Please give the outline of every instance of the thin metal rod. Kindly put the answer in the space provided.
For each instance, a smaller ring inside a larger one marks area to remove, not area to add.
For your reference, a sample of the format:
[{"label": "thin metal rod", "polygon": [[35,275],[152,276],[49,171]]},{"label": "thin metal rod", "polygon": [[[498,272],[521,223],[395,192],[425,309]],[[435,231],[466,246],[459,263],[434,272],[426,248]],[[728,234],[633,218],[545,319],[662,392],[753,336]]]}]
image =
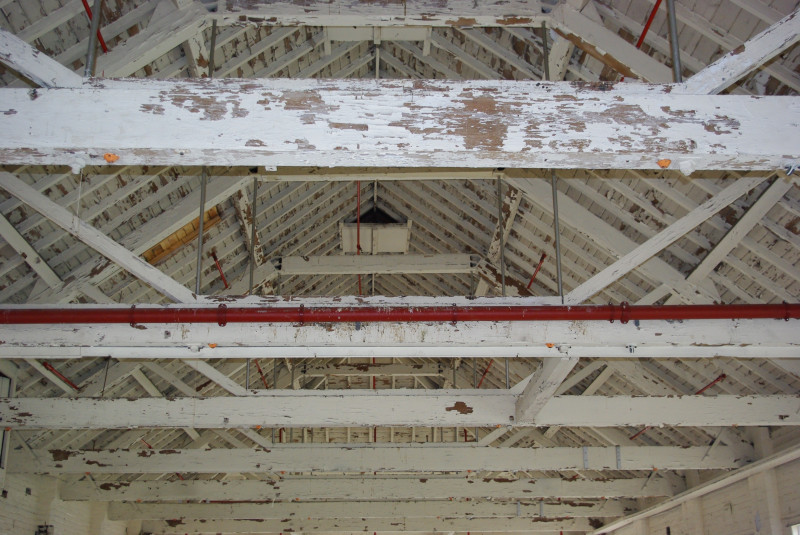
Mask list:
[{"label": "thin metal rod", "polygon": [[667,0],[668,19],[669,25],[670,39],[673,69],[673,74],[674,82],[678,83],[682,82],[680,51],[678,36],[676,14],[676,10],[674,0]]},{"label": "thin metal rod", "polygon": [[216,18],[212,23],[212,31],[210,47],[209,53],[208,76],[209,78],[213,78],[214,70],[214,56],[216,44],[217,24]]},{"label": "thin metal rod", "polygon": [[[96,34],[99,43],[104,53],[108,53],[108,48],[103,37],[101,32],[98,27]],[[91,21],[93,17],[92,12],[87,0],[82,0],[82,3],[89,19]],[[91,22],[90,25],[91,28]]]},{"label": "thin metal rod", "polygon": [[97,34],[99,30],[100,21],[102,14],[102,0],[95,0],[91,24],[85,69],[84,73],[84,77],[90,77],[93,75],[97,40]]},{"label": "thin metal rod", "polygon": [[204,221],[206,194],[206,187],[207,177],[206,168],[204,166],[201,173],[201,194],[200,209],[198,231],[197,260],[196,275],[195,294],[200,295],[202,268],[203,237],[204,229]]},{"label": "thin metal rod", "polygon": [[563,305],[564,300],[562,276],[562,268],[560,242],[560,228],[558,211],[557,188],[557,179],[555,171],[551,170],[551,180],[553,201],[554,227],[555,240],[556,256],[557,274],[558,290]]},{"label": "thin metal rod", "polygon": [[249,278],[249,290],[248,295],[253,294],[254,284],[254,269],[255,265],[256,227],[255,223],[256,219],[257,195],[258,180],[256,176],[253,179],[253,196],[250,207],[251,225],[250,255]]},{"label": "thin metal rod", "polygon": [[503,208],[502,185],[501,178],[498,177],[497,182],[498,214],[498,226],[500,254],[501,280],[501,296],[506,297],[505,271],[504,236],[505,224],[503,216]]},{"label": "thin metal rod", "polygon": [[506,358],[505,361],[505,379],[506,389],[510,389],[510,377],[509,368],[510,364],[508,358]]},{"label": "thin metal rod", "polygon": [[549,62],[549,53],[547,35],[547,30],[546,23],[542,21],[542,26],[541,24],[543,35],[542,34],[543,42],[543,57],[544,69],[545,81],[550,81]]},{"label": "thin metal rod", "polygon": [[250,358],[246,359],[246,390],[250,390],[250,381],[251,365]]}]

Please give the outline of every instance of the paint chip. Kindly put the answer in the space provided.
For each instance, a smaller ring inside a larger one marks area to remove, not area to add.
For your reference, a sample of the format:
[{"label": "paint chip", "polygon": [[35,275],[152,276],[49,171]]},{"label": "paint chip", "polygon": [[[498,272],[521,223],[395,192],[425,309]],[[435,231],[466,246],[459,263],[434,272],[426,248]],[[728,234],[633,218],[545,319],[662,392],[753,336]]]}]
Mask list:
[{"label": "paint chip", "polygon": [[110,164],[115,162],[119,160],[119,156],[115,154],[111,153],[105,153],[103,156],[106,162]]},{"label": "paint chip", "polygon": [[671,160],[669,159],[661,159],[657,162],[660,168],[664,169],[668,168],[671,164]]}]

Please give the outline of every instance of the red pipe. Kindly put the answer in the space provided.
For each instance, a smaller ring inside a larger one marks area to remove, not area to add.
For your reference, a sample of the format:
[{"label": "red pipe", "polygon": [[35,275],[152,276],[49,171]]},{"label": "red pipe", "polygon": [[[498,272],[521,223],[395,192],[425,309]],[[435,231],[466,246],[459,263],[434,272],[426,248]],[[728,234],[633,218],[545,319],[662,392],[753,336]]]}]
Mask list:
[{"label": "red pipe", "polygon": [[101,308],[93,306],[74,306],[67,308],[0,308],[0,325],[27,324],[132,324],[217,323],[222,326],[228,323],[298,323],[404,322],[408,323],[429,322],[546,321],[619,321],[623,323],[634,320],[755,319],[800,319],[800,304],[716,305],[672,305],[668,306],[646,305],[641,306],[624,304],[619,305],[537,306],[443,306],[409,307],[368,306],[358,307],[227,307],[224,303],[217,307],[169,308],[131,306],[126,308]]},{"label": "red pipe", "polygon": [[641,47],[649,30],[660,5],[663,0],[657,0],[651,12],[640,37],[636,44],[637,49]]},{"label": "red pipe", "polygon": [[[98,40],[104,52],[104,53],[108,53],[108,49],[106,44],[102,36],[99,27],[97,33]],[[87,0],[82,0],[83,4],[89,20],[91,22],[93,17],[92,12]]]},{"label": "red pipe", "polygon": [[78,386],[61,373],[48,362],[43,361],[41,365],[58,377],[62,381],[77,391],[81,390]]},{"label": "red pipe", "polygon": [[530,288],[536,277],[543,265],[545,259],[546,259],[547,255],[544,251],[540,258],[540,260],[527,286],[526,285],[526,289],[530,289]]},{"label": "red pipe", "polygon": [[468,440],[467,429],[465,428],[463,429],[464,437],[464,442],[468,442]]},{"label": "red pipe", "polygon": [[225,289],[229,289],[229,285],[227,280],[222,269],[216,253],[212,251],[211,255],[215,263],[225,287]]}]

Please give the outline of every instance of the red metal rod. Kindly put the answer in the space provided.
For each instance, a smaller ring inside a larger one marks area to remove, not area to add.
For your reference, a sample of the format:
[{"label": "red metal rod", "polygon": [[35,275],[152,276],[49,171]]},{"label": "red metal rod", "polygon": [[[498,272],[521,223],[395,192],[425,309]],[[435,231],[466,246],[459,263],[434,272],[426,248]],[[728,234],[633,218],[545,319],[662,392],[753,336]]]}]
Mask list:
[{"label": "red metal rod", "polygon": [[81,390],[78,386],[61,373],[48,362],[44,361],[43,360],[42,364],[45,368],[55,375],[61,380],[68,385],[77,391]]},{"label": "red metal rod", "polygon": [[545,258],[546,260],[547,254],[543,252],[540,258],[540,260],[527,286],[526,285],[526,289],[530,289],[530,288],[536,277],[543,265]]},{"label": "red metal rod", "polygon": [[711,382],[696,392],[695,395],[700,395],[712,386],[722,381],[727,378],[727,375],[723,373]]},{"label": "red metal rod", "polygon": [[642,45],[658,10],[662,0],[657,0],[653,8],[645,25],[642,33],[639,39],[636,44],[636,48],[640,48]]},{"label": "red metal rod", "polygon": [[67,308],[0,308],[0,325],[27,324],[132,324],[219,323],[299,323],[403,322],[407,323],[428,322],[547,321],[606,321],[675,320],[714,319],[800,319],[800,304],[716,305],[673,305],[667,306],[647,305],[623,305],[533,306],[449,306],[403,307],[369,306],[345,307],[227,307],[223,304],[216,307],[163,307],[133,306],[125,308],[102,308],[94,306],[74,306]]},{"label": "red metal rod", "polygon": [[[723,373],[702,388],[695,392],[695,395],[700,395],[705,392],[709,388],[725,379],[727,375]],[[652,426],[647,426],[629,438],[633,440],[644,434],[643,433],[652,428]]]},{"label": "red metal rod", "polygon": [[485,369],[478,384],[476,388],[480,388],[483,381],[492,365],[494,361],[493,359],[490,359],[489,363]]},{"label": "red metal rod", "polygon": [[267,381],[258,361],[258,359],[255,359],[255,363],[259,374],[266,390],[269,388]]},{"label": "red metal rod", "polygon": [[[108,53],[108,48],[102,36],[100,29],[98,27],[97,34],[98,40],[102,48],[104,53]],[[87,0],[82,0],[83,4],[90,23],[93,17],[92,12]]]},{"label": "red metal rod", "polygon": [[211,255],[215,263],[225,287],[225,289],[229,289],[229,285],[222,269],[216,253],[212,251]]},{"label": "red metal rod", "polygon": [[464,442],[468,442],[468,438],[467,429],[465,428],[463,429],[464,437]]}]

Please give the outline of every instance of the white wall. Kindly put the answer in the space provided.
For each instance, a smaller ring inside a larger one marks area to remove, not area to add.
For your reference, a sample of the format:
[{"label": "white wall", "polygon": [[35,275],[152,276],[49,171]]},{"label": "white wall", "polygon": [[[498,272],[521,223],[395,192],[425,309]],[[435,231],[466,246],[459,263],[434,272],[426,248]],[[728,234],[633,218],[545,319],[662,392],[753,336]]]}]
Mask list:
[{"label": "white wall", "polygon": [[[795,460],[698,497],[688,502],[607,533],[617,535],[666,535],[669,526],[671,535],[791,535],[790,525],[800,524],[800,460]],[[774,525],[770,522],[772,514]]]},{"label": "white wall", "polygon": [[64,502],[56,497],[57,481],[52,477],[7,474],[4,488],[7,497],[0,497],[0,535],[34,535],[37,526],[41,524],[53,524],[55,535],[138,535],[138,530],[128,532],[126,522],[110,522],[106,516],[106,503]]}]

